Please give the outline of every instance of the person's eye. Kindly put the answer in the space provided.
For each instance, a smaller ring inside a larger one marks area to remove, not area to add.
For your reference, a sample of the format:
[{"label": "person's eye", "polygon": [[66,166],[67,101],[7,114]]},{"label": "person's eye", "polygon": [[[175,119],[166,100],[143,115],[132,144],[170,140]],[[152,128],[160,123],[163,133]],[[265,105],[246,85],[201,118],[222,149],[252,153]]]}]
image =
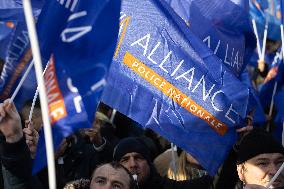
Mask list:
[{"label": "person's eye", "polygon": [[114,184],[113,187],[115,189],[121,189],[121,185],[117,184]]},{"label": "person's eye", "polygon": [[265,166],[269,163],[265,162],[258,162],[257,165],[260,166]]},{"label": "person's eye", "polygon": [[126,163],[128,159],[124,158],[120,160],[120,163]]},{"label": "person's eye", "polygon": [[98,179],[97,178],[96,183],[100,184],[104,184],[105,181],[102,179]]},{"label": "person's eye", "polygon": [[136,160],[140,161],[144,161],[145,160],[144,157],[139,156],[139,157],[136,158]]}]

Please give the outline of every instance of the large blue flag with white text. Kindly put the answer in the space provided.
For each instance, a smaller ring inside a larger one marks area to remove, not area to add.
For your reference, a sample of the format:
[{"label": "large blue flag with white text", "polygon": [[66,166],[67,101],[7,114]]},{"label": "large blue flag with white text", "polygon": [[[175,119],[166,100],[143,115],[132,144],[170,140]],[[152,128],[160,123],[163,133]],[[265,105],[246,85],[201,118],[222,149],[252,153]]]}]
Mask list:
[{"label": "large blue flag with white text", "polygon": [[[60,31],[60,39],[56,42],[45,41],[56,44],[55,48],[51,49],[52,54],[45,77],[50,118],[53,132],[53,141],[56,149],[64,137],[67,137],[79,128],[84,128],[91,127],[102,90],[106,83],[106,78],[116,45],[116,41],[118,33],[119,25],[120,1],[104,0],[80,0],[74,7],[74,9],[64,24],[64,28]],[[41,135],[36,157],[34,163],[33,172],[35,173],[46,165],[45,148],[43,135]],[[52,30],[60,30],[57,28],[46,28],[47,31]],[[59,6],[65,7],[67,6],[56,1]],[[54,10],[50,9],[49,11],[51,15]],[[51,18],[50,22],[55,22]],[[70,11],[73,6],[70,6]]]},{"label": "large blue flag with white text", "polygon": [[152,1],[124,0],[122,6],[119,38],[108,80],[103,96],[103,102],[116,109],[139,123],[146,128],[150,128],[182,148],[192,154],[210,174],[214,175],[237,138],[235,128],[243,125],[243,120],[246,116],[250,90],[240,82],[233,70],[229,68],[204,44],[202,40],[191,31],[186,24],[164,0]]}]

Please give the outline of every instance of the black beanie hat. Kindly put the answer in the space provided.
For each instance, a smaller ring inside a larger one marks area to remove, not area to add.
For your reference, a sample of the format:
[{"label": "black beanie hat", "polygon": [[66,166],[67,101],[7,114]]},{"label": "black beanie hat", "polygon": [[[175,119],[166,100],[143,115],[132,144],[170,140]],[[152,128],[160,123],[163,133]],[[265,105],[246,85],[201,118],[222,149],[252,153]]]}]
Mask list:
[{"label": "black beanie hat", "polygon": [[240,164],[258,155],[266,153],[280,153],[284,155],[284,149],[281,144],[276,141],[271,134],[264,131],[264,130],[259,129],[255,129],[252,131],[243,138],[239,146],[238,155],[238,159],[237,163]]},{"label": "black beanie hat", "polygon": [[150,165],[151,163],[151,155],[150,151],[144,143],[143,140],[137,137],[129,137],[121,140],[117,145],[114,150],[113,156],[113,160],[116,161],[120,161],[120,160],[125,154],[134,152],[138,153],[144,157]]}]

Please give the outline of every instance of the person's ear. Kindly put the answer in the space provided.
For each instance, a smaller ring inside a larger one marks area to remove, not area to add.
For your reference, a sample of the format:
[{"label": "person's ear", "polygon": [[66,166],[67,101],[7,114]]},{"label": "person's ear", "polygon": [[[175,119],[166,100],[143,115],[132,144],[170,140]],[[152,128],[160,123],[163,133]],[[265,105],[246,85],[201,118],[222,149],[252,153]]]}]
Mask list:
[{"label": "person's ear", "polygon": [[240,164],[238,165],[237,166],[237,170],[239,178],[243,183],[244,181],[244,173],[245,171],[244,164]]}]

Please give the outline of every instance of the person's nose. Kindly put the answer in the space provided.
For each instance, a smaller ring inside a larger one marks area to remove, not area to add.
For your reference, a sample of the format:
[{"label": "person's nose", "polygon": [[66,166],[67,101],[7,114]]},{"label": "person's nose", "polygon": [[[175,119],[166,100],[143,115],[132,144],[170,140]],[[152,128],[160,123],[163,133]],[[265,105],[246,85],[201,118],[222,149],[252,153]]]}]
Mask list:
[{"label": "person's nose", "polygon": [[129,165],[130,169],[136,169],[137,165],[137,163],[134,158],[131,157],[129,160]]}]

